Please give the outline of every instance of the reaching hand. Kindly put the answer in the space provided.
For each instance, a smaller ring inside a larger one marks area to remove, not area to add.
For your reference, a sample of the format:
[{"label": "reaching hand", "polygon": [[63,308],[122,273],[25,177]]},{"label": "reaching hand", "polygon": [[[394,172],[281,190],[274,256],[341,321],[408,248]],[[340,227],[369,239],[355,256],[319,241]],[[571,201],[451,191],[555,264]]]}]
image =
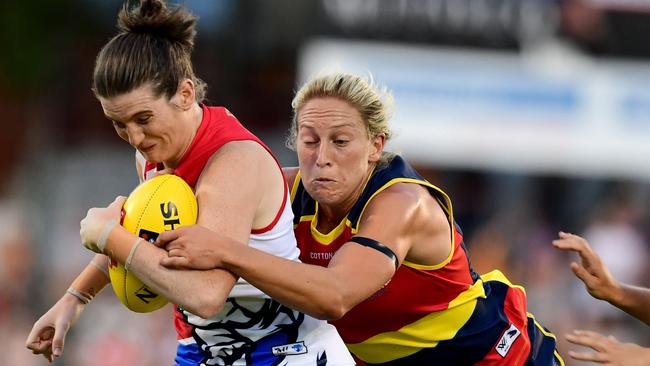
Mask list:
[{"label": "reaching hand", "polygon": [[79,317],[85,306],[76,298],[70,295],[66,294],[46,313],[35,323],[26,341],[26,347],[31,350],[34,354],[41,354],[51,363],[55,357],[60,357],[63,353],[65,338],[69,330]]},{"label": "reaching hand", "polygon": [[221,236],[210,230],[198,225],[192,225],[161,233],[154,244],[158,247],[165,249],[168,253],[168,257],[164,257],[159,264],[165,267],[175,269],[195,269],[204,270],[217,268],[221,268],[222,264],[221,260],[231,240]]},{"label": "reaching hand", "polygon": [[576,330],[571,334],[566,335],[567,340],[572,343],[593,349],[596,352],[583,352],[569,351],[569,356],[577,360],[590,361],[615,366],[642,366],[650,364],[650,349],[642,347],[632,343],[621,343],[615,337],[611,336],[606,337],[596,332],[579,330]]},{"label": "reaching hand", "polygon": [[80,233],[81,241],[84,247],[94,252],[102,254],[106,244],[106,240],[110,231],[120,220],[121,210],[126,198],[122,196],[118,196],[110,205],[104,208],[91,208],[84,219],[80,223]]},{"label": "reaching hand", "polygon": [[591,248],[586,240],[580,236],[563,232],[559,232],[559,238],[552,242],[555,247],[561,250],[568,251],[574,251],[578,253],[582,263],[571,262],[571,269],[578,278],[583,281],[586,286],[589,293],[595,298],[611,302],[615,299],[620,291],[620,285],[611,274],[606,266],[601,259]]}]

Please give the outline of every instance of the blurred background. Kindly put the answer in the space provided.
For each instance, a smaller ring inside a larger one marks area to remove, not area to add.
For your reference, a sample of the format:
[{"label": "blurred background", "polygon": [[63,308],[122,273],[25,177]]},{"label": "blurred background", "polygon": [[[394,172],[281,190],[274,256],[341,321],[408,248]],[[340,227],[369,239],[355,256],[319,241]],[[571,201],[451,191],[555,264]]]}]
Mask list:
[{"label": "blurred background", "polygon": [[[343,70],[367,74],[393,91],[395,99],[393,127],[397,135],[388,147],[407,156],[429,180],[449,193],[455,203],[455,214],[465,233],[475,268],[482,273],[497,267],[528,290],[529,310],[559,337],[559,348],[568,365],[584,364],[569,360],[563,334],[575,328],[596,330],[650,347],[649,328],[618,310],[589,297],[568,267],[575,255],[555,251],[550,244],[560,229],[586,236],[619,280],[649,287],[650,189],[650,84],[650,0],[189,0],[184,4],[200,17],[194,61],[197,75],[207,81],[209,104],[227,106],[247,127],[264,139],[286,166],[296,164],[295,156],[282,143],[291,117],[290,100],[302,81],[324,70]],[[118,194],[128,194],[137,183],[131,148],[117,137],[90,90],[93,59],[104,43],[115,34],[115,21],[121,0],[62,0],[53,2],[9,1],[0,2],[0,127],[0,154],[4,168],[0,193],[0,365],[46,365],[23,347],[34,320],[52,306],[92,256],[79,245],[79,222],[89,207],[108,204]],[[97,297],[68,336],[64,355],[54,365],[170,365],[176,348],[170,308],[142,316],[125,310],[108,288]]]}]

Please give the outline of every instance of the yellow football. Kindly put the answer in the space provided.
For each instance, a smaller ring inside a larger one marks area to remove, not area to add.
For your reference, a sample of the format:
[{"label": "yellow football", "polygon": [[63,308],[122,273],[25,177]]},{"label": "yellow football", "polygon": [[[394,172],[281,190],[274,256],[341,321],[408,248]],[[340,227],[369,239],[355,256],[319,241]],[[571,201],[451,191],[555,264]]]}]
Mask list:
[{"label": "yellow football", "polygon": [[[123,206],[122,226],[150,243],[154,242],[161,232],[196,223],[198,214],[198,208],[196,198],[190,186],[180,177],[170,174],[166,174],[149,179],[138,186],[129,196]],[[128,272],[122,264],[112,261],[109,267],[110,280],[114,291],[122,303],[130,310],[141,313],[154,311],[162,307],[167,303],[167,299],[157,294],[141,281],[132,273]]]}]

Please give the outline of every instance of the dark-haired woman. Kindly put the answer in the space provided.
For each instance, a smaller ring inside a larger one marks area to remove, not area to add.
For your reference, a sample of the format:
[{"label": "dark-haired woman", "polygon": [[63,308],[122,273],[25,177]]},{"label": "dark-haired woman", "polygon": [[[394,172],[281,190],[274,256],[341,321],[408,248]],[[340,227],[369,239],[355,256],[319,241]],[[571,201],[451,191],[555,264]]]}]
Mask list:
[{"label": "dark-haired woman", "polygon": [[[96,60],[93,90],[118,135],[136,149],[137,170],[141,181],[170,168],[194,188],[199,206],[198,224],[268,253],[296,261],[299,255],[292,228],[292,216],[287,185],[277,162],[269,150],[260,140],[245,129],[226,108],[203,106],[204,84],[194,75],[190,56],[193,46],[195,18],[182,7],[170,9],[160,0],[142,0],[136,9],[125,6],[118,16],[120,32],[103,47]],[[85,247],[97,253],[94,259],[75,280],[60,300],[36,322],[27,340],[27,347],[50,360],[62,354],[65,335],[88,303],[108,282],[106,267],[111,259],[123,264],[141,280],[177,306],[175,323],[179,340],[176,365],[348,365],[355,364],[333,326],[280,304],[227,270],[191,271],[168,270],[158,264],[167,252],[151,245],[141,245],[144,241],[118,224],[124,197],[119,197],[106,208],[92,208],[81,223],[81,239]]]}]

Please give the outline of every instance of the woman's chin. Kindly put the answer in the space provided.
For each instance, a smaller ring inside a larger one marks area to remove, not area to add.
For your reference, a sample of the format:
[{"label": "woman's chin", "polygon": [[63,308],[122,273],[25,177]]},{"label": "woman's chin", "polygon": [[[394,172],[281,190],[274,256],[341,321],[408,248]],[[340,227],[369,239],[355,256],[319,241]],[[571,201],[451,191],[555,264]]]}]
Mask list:
[{"label": "woman's chin", "polygon": [[156,164],[163,162],[163,161],[159,155],[152,151],[153,152],[146,152],[140,151],[140,152],[142,155],[148,162]]},{"label": "woman's chin", "polygon": [[310,194],[312,198],[318,202],[320,206],[327,205],[336,205],[338,202],[338,195],[336,195],[331,192],[325,192],[318,190],[313,194],[310,193]]}]

